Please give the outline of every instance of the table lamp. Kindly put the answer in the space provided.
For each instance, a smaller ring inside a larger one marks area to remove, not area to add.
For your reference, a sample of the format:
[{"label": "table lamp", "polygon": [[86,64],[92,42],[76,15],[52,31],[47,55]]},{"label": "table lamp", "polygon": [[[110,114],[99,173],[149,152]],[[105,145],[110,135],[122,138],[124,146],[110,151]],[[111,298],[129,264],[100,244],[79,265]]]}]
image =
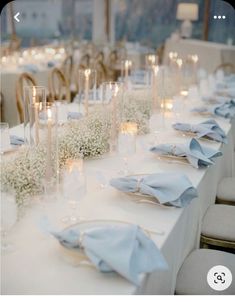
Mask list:
[{"label": "table lamp", "polygon": [[192,34],[192,22],[190,21],[194,21],[198,20],[198,4],[192,3],[179,3],[177,7],[177,14],[176,16],[177,20],[181,20],[183,21],[181,25],[181,37],[184,38],[190,38]]}]

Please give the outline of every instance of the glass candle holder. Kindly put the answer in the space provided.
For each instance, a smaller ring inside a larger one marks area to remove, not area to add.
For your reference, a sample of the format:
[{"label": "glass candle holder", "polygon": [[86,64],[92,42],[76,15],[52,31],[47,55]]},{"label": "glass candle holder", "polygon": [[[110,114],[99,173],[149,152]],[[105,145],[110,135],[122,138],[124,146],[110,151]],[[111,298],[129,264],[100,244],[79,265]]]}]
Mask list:
[{"label": "glass candle holder", "polygon": [[127,60],[122,60],[121,63],[121,74],[122,82],[126,84],[124,85],[127,87],[129,87],[131,71],[133,66],[133,62],[131,60],[125,59]]},{"label": "glass candle holder", "polygon": [[25,143],[32,147],[39,144],[40,140],[40,125],[39,121],[46,104],[46,88],[41,86],[28,86],[24,88],[24,135]]},{"label": "glass candle holder", "polygon": [[123,84],[119,82],[106,82],[104,83],[103,83],[101,88],[102,102],[105,107],[110,113],[111,122],[110,133],[109,146],[110,144],[110,151],[111,153],[116,151],[117,142],[118,128],[118,123],[119,109],[122,104],[123,100],[122,101],[123,95]]},{"label": "glass candle holder", "polygon": [[85,115],[88,115],[89,107],[89,101],[92,100],[96,100],[96,90],[97,78],[97,74],[96,70],[92,69],[80,69],[78,72],[78,85],[79,91],[78,96],[79,94],[79,105],[83,104],[84,106],[84,111]]},{"label": "glass candle holder", "polygon": [[137,124],[138,123],[130,122],[124,122],[120,124],[120,129],[118,139],[118,152],[122,157],[124,161],[124,170],[119,172],[126,175],[130,172],[128,166],[128,161],[129,157],[136,153],[136,138],[138,129]]},{"label": "glass candle holder", "polygon": [[153,66],[157,66],[158,64],[159,59],[157,55],[155,54],[147,54],[145,57],[145,64],[147,72],[147,84],[150,85],[151,85],[151,80],[152,70]]}]

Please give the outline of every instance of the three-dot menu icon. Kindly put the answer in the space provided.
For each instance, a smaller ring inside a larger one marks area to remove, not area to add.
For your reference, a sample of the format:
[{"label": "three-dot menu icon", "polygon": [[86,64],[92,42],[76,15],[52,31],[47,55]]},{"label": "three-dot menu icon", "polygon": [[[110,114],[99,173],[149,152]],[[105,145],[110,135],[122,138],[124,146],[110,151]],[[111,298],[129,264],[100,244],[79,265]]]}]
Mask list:
[{"label": "three-dot menu icon", "polygon": [[214,15],[213,18],[216,19],[226,19],[226,16],[224,15]]}]

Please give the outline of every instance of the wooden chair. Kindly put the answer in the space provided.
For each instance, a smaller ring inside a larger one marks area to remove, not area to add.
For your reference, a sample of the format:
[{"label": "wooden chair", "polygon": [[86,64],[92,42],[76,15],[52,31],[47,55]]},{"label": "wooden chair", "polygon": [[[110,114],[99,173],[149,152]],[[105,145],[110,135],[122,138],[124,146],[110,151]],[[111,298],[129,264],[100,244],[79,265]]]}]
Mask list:
[{"label": "wooden chair", "polygon": [[77,81],[74,68],[73,56],[71,55],[69,55],[64,61],[61,68],[63,73],[68,81],[69,86],[70,90],[70,100],[72,101],[76,94],[77,94],[76,85],[76,81]]},{"label": "wooden chair", "polygon": [[235,206],[235,177],[224,177],[219,183],[217,188],[216,201],[217,204],[224,204],[228,205]]},{"label": "wooden chair", "polygon": [[117,50],[114,50],[110,52],[107,63],[107,68],[108,72],[107,76],[110,81],[116,81],[118,77],[120,72],[118,74],[117,70],[117,66],[119,61],[118,53]]},{"label": "wooden chair", "polygon": [[69,82],[69,84],[71,84],[73,69],[73,59],[72,55],[68,55],[70,56],[67,56],[62,65],[62,71]]},{"label": "wooden chair", "polygon": [[49,84],[48,82],[50,101],[61,100],[67,100],[69,103],[70,101],[70,89],[69,84],[67,79],[61,70],[57,68],[54,68],[51,72],[49,76]]},{"label": "wooden chair", "polygon": [[80,62],[80,66],[81,64],[82,68],[88,68],[90,67],[91,59],[90,55],[89,54],[85,54],[81,59]]},{"label": "wooden chair", "polygon": [[227,75],[235,73],[235,66],[231,63],[222,63],[224,64],[219,64],[221,65],[217,66],[214,72],[215,73],[219,70],[223,70],[224,74]]},{"label": "wooden chair", "polygon": [[162,64],[163,63],[163,59],[164,55],[165,45],[163,44],[158,48],[157,49],[157,53],[159,61],[159,64]]},{"label": "wooden chair", "polygon": [[203,219],[201,231],[201,248],[221,248],[235,251],[235,218],[234,220],[235,214],[235,207],[233,206],[220,204],[210,205]]},{"label": "wooden chair", "polygon": [[24,98],[24,86],[37,86],[37,85],[36,81],[31,74],[27,73],[22,73],[19,77],[16,84],[16,100],[17,108],[21,124],[24,120],[24,112],[23,108]]},{"label": "wooden chair", "polygon": [[0,96],[0,122],[4,122],[4,97],[1,91]]},{"label": "wooden chair", "polygon": [[94,68],[96,69],[97,73],[97,87],[98,87],[104,82],[108,79],[107,78],[108,73],[105,64],[100,61],[98,62],[97,62]]},{"label": "wooden chair", "polygon": [[96,55],[95,60],[96,63],[100,62],[104,64],[104,59],[105,59],[103,51],[101,51]]},{"label": "wooden chair", "polygon": [[[210,287],[207,281],[207,275],[210,269],[218,265],[222,265],[229,268],[233,277],[235,273],[235,256],[234,254],[221,251],[205,249],[198,249],[191,252],[184,261],[178,273],[176,281],[175,294],[178,295],[218,295],[219,292]],[[220,292],[223,295],[231,295],[235,293],[235,284],[233,281],[230,286],[226,289]]]}]

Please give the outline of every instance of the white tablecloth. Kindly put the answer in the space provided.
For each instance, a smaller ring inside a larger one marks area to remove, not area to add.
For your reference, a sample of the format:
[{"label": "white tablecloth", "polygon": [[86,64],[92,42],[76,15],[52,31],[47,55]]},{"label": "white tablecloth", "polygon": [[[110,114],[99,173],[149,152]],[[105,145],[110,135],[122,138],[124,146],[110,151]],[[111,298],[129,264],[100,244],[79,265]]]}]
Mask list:
[{"label": "white tablecloth", "polygon": [[164,64],[167,64],[168,60],[168,56],[169,52],[177,52],[179,56],[184,59],[190,54],[197,54],[199,58],[199,63],[207,72],[212,73],[216,68],[218,66],[223,63],[230,63],[234,64],[235,60],[235,46],[231,46],[224,44],[215,43],[206,41],[186,39],[182,39],[178,41],[175,41],[168,39],[165,44],[164,57]]},{"label": "white tablecloth", "polygon": [[[43,214],[48,216],[52,224],[62,227],[60,218],[66,214],[67,205],[63,202],[52,200],[44,206],[34,204],[26,212],[25,217],[17,223],[9,238],[15,243],[15,252],[2,256],[2,276],[1,285],[3,294],[173,294],[177,272],[186,257],[191,251],[199,246],[200,226],[201,220],[208,206],[214,203],[218,181],[224,176],[232,174],[233,142],[234,125],[232,127],[227,120],[217,118],[218,122],[228,135],[229,142],[226,146],[215,142],[200,141],[201,143],[223,151],[223,156],[217,159],[215,165],[205,169],[196,169],[188,165],[172,163],[157,160],[155,156],[147,150],[143,151],[143,141],[146,141],[147,137],[138,137],[138,144],[137,153],[130,161],[130,166],[134,174],[173,171],[180,171],[187,175],[198,190],[199,197],[193,200],[189,206],[183,209],[159,207],[160,206],[134,202],[131,197],[120,193],[110,187],[103,189],[99,187],[96,177],[96,172],[100,171],[109,178],[117,172],[122,164],[122,160],[118,156],[86,161],[86,170],[88,181],[88,193],[79,206],[81,216],[87,219],[115,219],[135,223],[149,230],[164,231],[164,235],[152,235],[152,238],[161,250],[169,264],[169,270],[165,272],[156,272],[144,277],[139,289],[115,273],[101,273],[92,268],[81,266],[76,267],[71,265],[62,255],[58,242],[50,236],[43,233],[38,226],[38,222]],[[160,140],[172,142],[182,142],[186,139],[169,127],[159,136]],[[205,117],[193,114],[185,110],[185,114],[180,118],[192,122],[199,122],[205,120]],[[22,125],[12,129],[12,133],[22,134]],[[169,126],[172,121],[169,120],[167,124]],[[186,109],[190,107],[189,101]]]}]

